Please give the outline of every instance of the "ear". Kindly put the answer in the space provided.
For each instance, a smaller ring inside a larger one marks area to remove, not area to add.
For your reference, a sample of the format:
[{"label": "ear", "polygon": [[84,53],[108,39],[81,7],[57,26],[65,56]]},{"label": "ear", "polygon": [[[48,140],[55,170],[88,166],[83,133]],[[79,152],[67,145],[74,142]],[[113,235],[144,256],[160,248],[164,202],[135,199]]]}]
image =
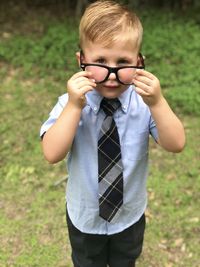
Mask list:
[{"label": "ear", "polygon": [[141,58],[139,54],[138,53],[137,60],[137,66],[141,66]]},{"label": "ear", "polygon": [[144,61],[145,57],[140,53],[139,52],[137,59],[137,66],[144,66]]},{"label": "ear", "polygon": [[78,52],[76,52],[76,56],[79,67],[80,65],[80,51]]}]

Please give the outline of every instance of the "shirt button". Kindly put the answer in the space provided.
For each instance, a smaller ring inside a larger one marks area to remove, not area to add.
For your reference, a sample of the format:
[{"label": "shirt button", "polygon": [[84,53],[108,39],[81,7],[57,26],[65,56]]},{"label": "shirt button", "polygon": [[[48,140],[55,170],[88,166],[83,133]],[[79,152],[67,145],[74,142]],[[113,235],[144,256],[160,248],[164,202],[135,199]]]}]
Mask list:
[{"label": "shirt button", "polygon": [[122,107],[125,109],[128,107],[125,105]]},{"label": "shirt button", "polygon": [[97,111],[97,107],[95,105],[94,110],[95,111]]}]

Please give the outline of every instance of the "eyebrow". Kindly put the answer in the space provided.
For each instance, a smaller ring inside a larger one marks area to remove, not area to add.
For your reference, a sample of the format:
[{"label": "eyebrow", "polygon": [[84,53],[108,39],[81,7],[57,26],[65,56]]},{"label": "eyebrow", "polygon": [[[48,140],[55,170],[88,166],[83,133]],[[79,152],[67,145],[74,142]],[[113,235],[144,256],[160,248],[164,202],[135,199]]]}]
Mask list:
[{"label": "eyebrow", "polygon": [[[120,61],[124,61],[131,62],[132,60],[132,58],[125,56],[126,57],[122,57],[116,58],[117,63],[118,62]],[[106,60],[108,59],[106,57],[101,55],[102,56],[98,55],[100,56],[95,56],[94,59],[94,61],[97,60],[101,59]]]},{"label": "eyebrow", "polygon": [[121,57],[116,60],[118,61],[131,61],[133,60],[129,57],[128,57],[124,56],[126,57]]}]

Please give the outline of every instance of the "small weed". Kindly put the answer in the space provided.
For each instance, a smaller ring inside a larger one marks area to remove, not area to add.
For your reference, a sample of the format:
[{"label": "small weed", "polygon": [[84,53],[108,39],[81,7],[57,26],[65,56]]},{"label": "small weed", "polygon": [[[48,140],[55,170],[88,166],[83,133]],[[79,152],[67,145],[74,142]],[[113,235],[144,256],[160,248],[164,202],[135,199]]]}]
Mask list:
[{"label": "small weed", "polygon": [[[1,101],[0,110],[0,134],[1,138],[0,149],[0,174],[1,180],[0,197],[0,266],[27,267],[44,267],[49,266],[64,267],[72,267],[70,256],[71,252],[65,220],[65,183],[55,187],[55,183],[66,174],[65,162],[60,163],[55,166],[51,166],[44,160],[40,146],[39,129],[58,97],[66,91],[66,81],[78,68],[75,57],[75,53],[78,49],[77,22],[56,21],[50,22],[50,18],[34,21],[24,17],[26,23],[26,36],[18,29],[18,34],[8,33],[0,36],[0,97]],[[147,70],[151,71],[160,78],[163,91],[170,103],[180,116],[185,126],[187,137],[187,143],[184,152],[180,154],[173,154],[165,152],[153,143],[150,144],[150,173],[148,183],[149,204],[146,212],[147,226],[143,253],[137,266],[144,267],[191,267],[199,267],[199,210],[200,172],[199,163],[200,159],[199,146],[200,141],[199,130],[200,121],[199,116],[200,93],[197,60],[199,56],[199,43],[200,35],[198,27],[193,19],[185,19],[169,12],[160,14],[150,11],[141,13],[145,31],[142,51],[146,58]],[[29,33],[28,28],[35,30]],[[1,33],[4,29],[2,24]]]}]

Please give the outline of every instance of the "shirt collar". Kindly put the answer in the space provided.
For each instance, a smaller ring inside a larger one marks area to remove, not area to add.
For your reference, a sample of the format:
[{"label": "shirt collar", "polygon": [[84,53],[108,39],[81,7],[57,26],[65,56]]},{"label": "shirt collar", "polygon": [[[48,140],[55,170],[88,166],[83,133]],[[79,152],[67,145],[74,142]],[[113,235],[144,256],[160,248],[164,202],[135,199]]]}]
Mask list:
[{"label": "shirt collar", "polygon": [[[100,108],[100,105],[103,98],[96,90],[95,90],[88,92],[86,95],[87,105],[89,105],[95,114],[97,114]],[[121,108],[124,113],[127,113],[128,107],[129,109],[130,98],[133,91],[133,86],[129,86],[118,98],[121,103]]]},{"label": "shirt collar", "polygon": [[133,86],[132,85],[128,87],[118,98],[121,103],[121,107],[124,113],[127,113],[129,106],[130,102],[130,98],[132,94],[133,90]]}]

